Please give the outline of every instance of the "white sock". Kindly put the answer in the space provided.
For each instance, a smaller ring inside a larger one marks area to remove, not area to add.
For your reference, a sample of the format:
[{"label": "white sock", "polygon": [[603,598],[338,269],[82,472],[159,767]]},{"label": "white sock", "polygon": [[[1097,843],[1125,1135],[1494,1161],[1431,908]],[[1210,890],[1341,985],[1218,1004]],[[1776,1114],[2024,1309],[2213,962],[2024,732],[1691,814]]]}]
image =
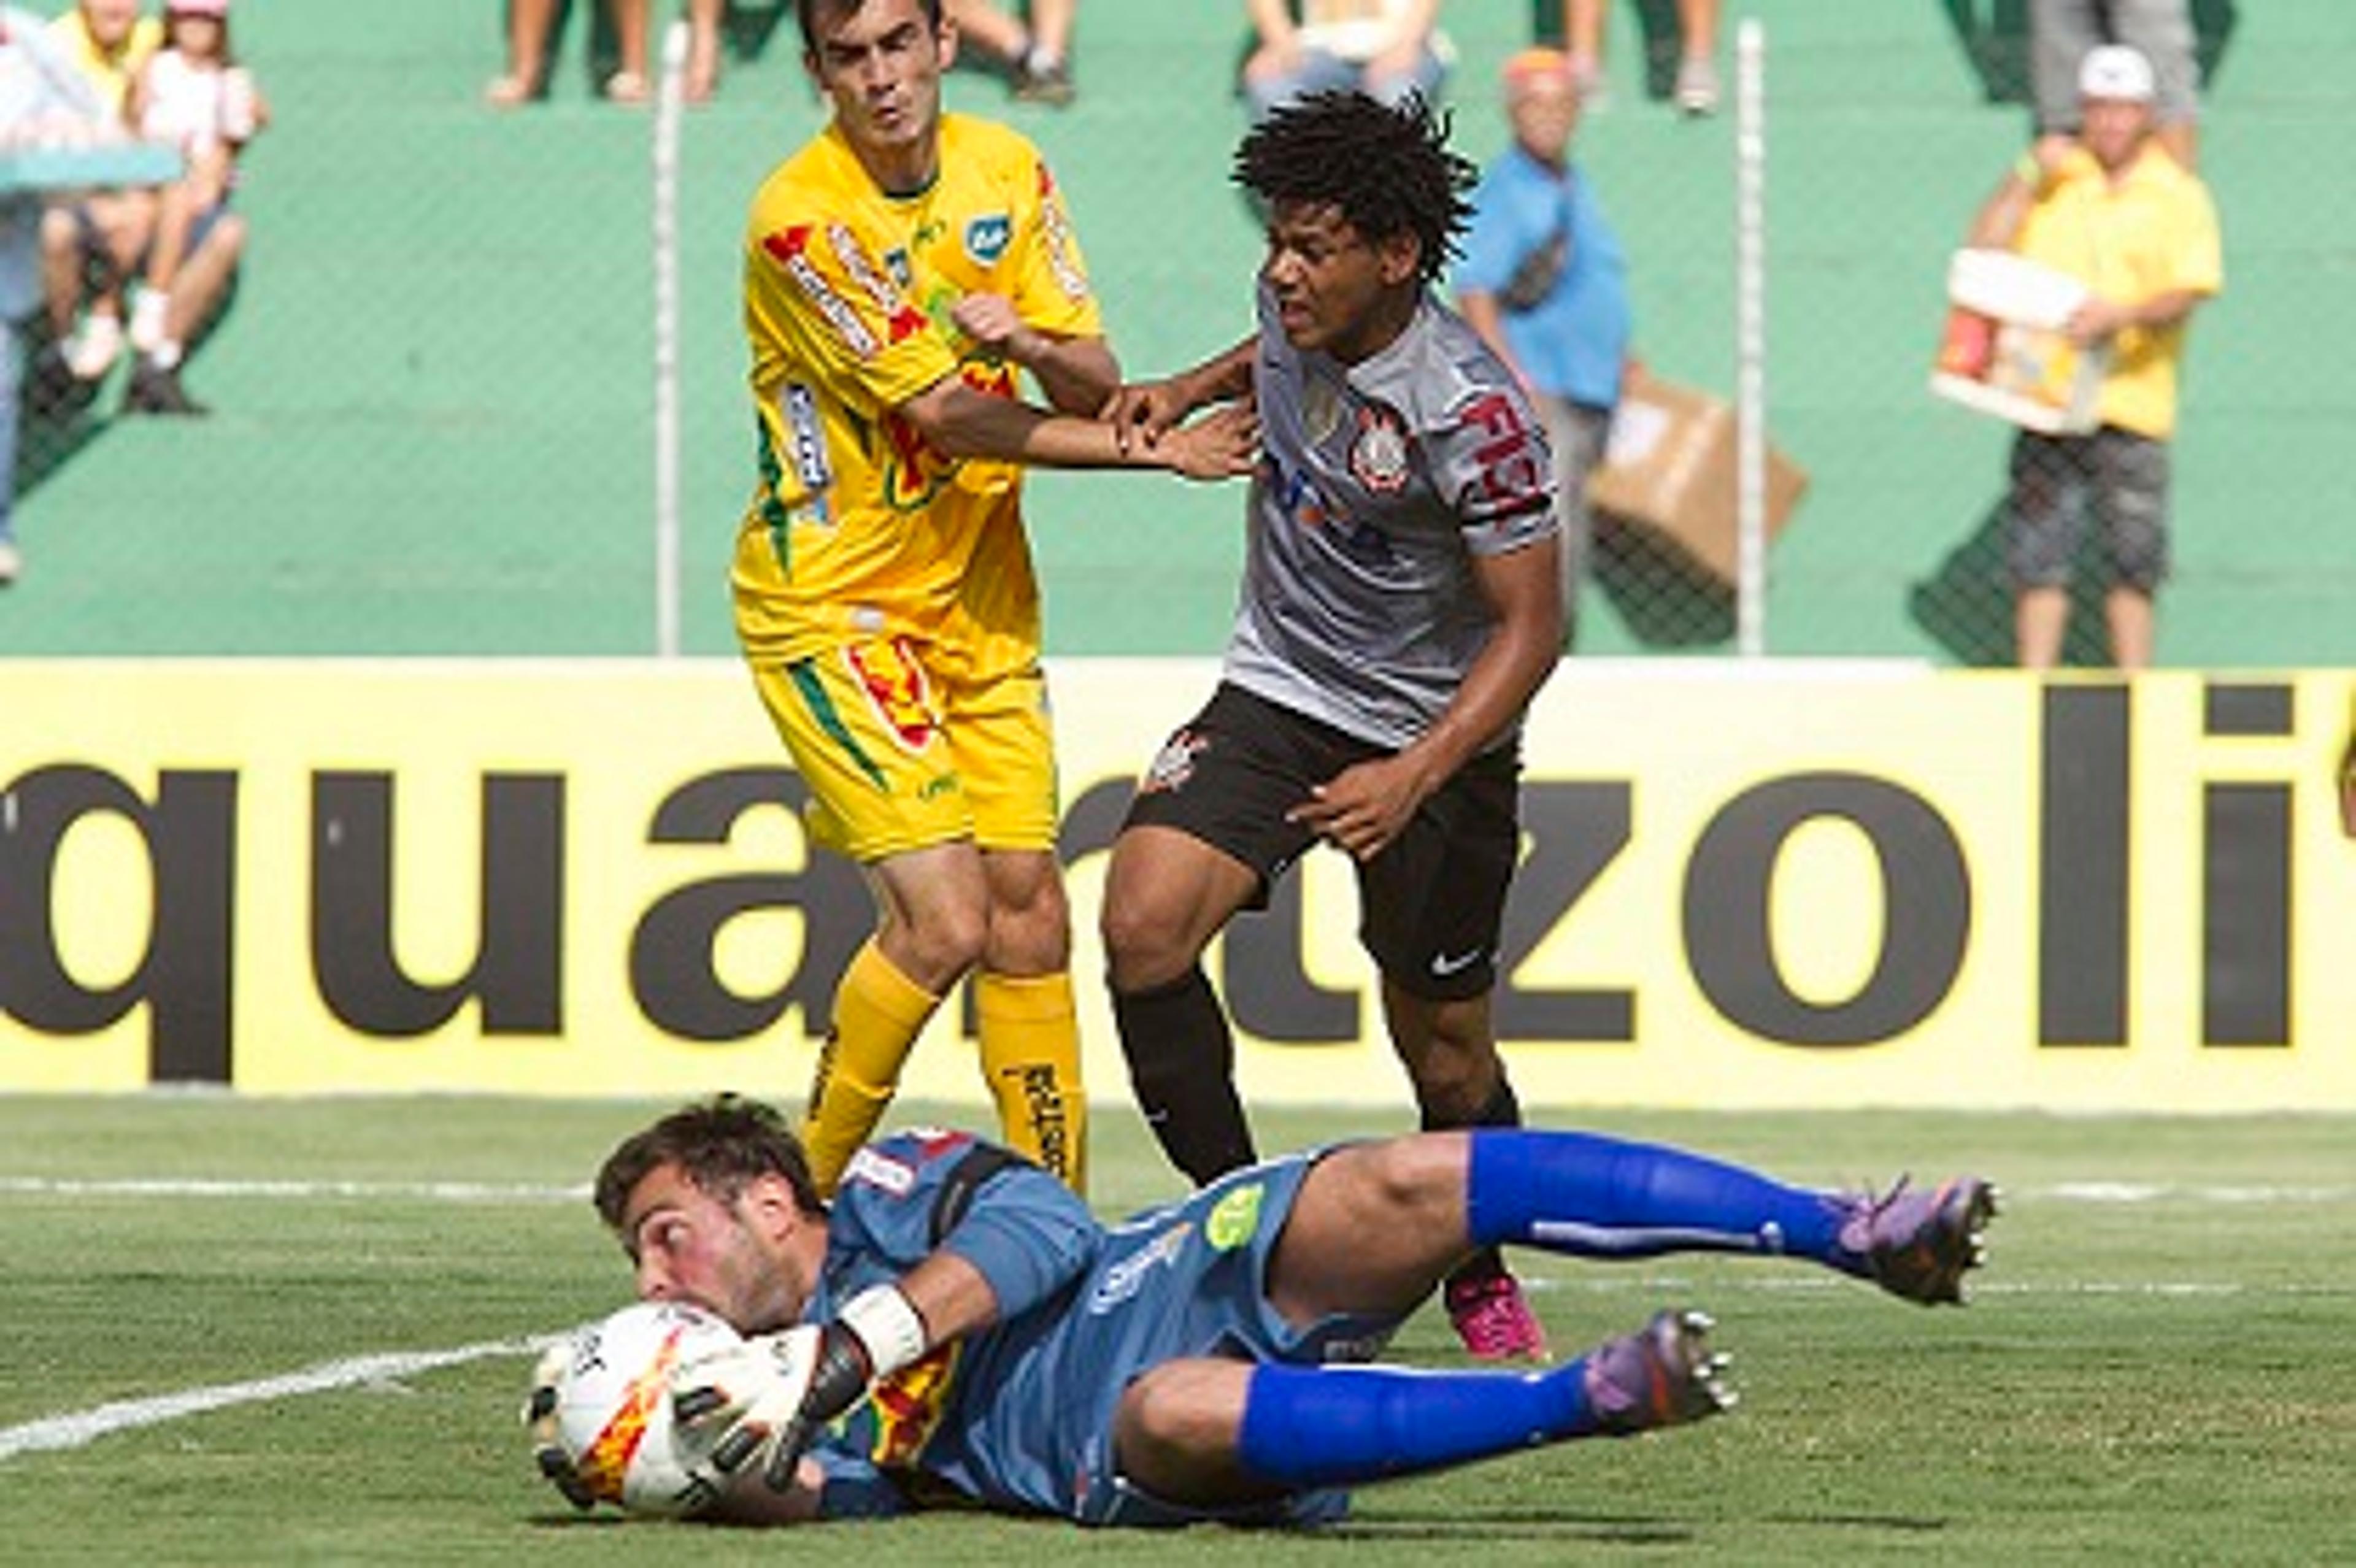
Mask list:
[{"label": "white sock", "polygon": [[158,370],[173,371],[182,360],[184,351],[182,344],[177,339],[162,338],[145,352],[147,358]]},{"label": "white sock", "polygon": [[63,356],[73,375],[86,380],[102,377],[116,359],[123,338],[119,316],[110,312],[93,312],[86,317],[80,329],[63,347]]},{"label": "white sock", "polygon": [[151,353],[165,336],[169,299],[166,292],[158,289],[149,288],[142,291],[134,304],[130,326],[130,341],[134,348],[144,353]]}]

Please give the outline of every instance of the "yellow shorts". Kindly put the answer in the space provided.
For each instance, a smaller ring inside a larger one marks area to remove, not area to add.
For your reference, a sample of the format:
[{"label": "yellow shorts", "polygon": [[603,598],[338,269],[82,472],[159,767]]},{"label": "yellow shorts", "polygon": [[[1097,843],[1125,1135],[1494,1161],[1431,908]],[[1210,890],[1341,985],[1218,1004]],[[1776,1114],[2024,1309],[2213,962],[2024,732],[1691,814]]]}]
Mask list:
[{"label": "yellow shorts", "polygon": [[817,839],[864,863],[933,845],[969,838],[984,849],[1053,849],[1059,816],[1052,732],[1044,673],[1035,666],[975,681],[942,667],[963,667],[929,645],[904,636],[846,644],[809,659],[753,666],[754,680],[793,762],[811,790],[810,827]]}]

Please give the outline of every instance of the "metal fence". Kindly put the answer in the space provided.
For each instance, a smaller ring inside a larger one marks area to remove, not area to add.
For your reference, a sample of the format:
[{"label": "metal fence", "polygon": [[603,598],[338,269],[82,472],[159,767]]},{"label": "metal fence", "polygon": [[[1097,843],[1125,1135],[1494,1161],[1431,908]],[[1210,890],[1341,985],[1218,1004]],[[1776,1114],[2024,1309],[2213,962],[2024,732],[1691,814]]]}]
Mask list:
[{"label": "metal fence", "polygon": [[[27,424],[19,519],[27,571],[0,601],[0,652],[546,655],[728,654],[725,554],[754,473],[734,278],[744,202],[764,172],[819,124],[787,0],[732,4],[719,93],[678,124],[675,271],[658,271],[653,117],[595,94],[586,0],[574,5],[546,101],[498,111],[482,95],[502,63],[498,17],[477,0],[248,0],[236,38],[276,112],[236,198],[253,237],[234,304],[185,372],[209,419],[123,416],[120,370],[82,412]],[[2012,657],[2012,611],[1998,550],[2008,425],[1931,395],[1950,261],[1974,209],[2028,142],[2015,6],[1755,0],[1727,7],[1728,101],[1711,116],[1682,115],[1667,95],[1676,50],[1661,3],[1611,7],[1604,105],[1586,116],[1575,150],[1629,251],[1638,357],[1652,375],[1732,405],[1744,384],[1733,40],[1746,18],[1762,27],[1756,343],[1767,440],[1807,481],[1762,563],[1761,614],[1746,640],[1734,579],[1656,527],[1607,525],[1582,612],[1582,656],[1772,653],[1996,665]],[[2245,11],[2198,5],[2209,71],[2201,166],[2223,214],[2226,291],[2195,323],[2175,482],[2177,575],[2160,600],[2163,663],[2275,666],[2344,662],[2356,589],[2329,454],[2356,411],[2335,349],[2356,340],[2356,290],[2340,287],[2356,219],[2317,194],[2356,87],[2356,12],[2334,0],[2284,0]],[[1069,194],[1116,347],[1133,373],[1191,363],[1244,331],[1259,236],[1225,176],[1244,114],[1231,90],[1244,27],[1240,0],[1083,0],[1070,105],[1022,101],[988,69],[956,72],[950,105],[1010,120],[1042,145]],[[1234,595],[1242,497],[1143,476],[1038,475],[1030,491],[1055,653],[1203,654],[1222,642]],[[1484,162],[1506,144],[1496,69],[1551,16],[1523,0],[1451,0],[1442,14],[1459,55],[1447,91],[1460,147]],[[658,496],[678,495],[676,557],[658,546]],[[676,337],[659,335],[658,294],[676,303]],[[675,392],[658,392],[658,360],[676,366]],[[2073,656],[2103,656],[2082,630]]]}]

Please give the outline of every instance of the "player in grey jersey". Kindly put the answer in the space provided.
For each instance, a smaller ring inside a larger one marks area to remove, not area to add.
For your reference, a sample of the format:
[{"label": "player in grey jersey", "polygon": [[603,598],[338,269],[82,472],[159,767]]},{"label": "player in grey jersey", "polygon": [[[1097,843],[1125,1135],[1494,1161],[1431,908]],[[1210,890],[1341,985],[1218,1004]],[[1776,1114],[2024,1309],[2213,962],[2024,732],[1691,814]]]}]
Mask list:
[{"label": "player in grey jersey", "polygon": [[[1205,946],[1240,909],[1266,904],[1271,884],[1320,837],[1355,859],[1363,943],[1381,971],[1384,1014],[1429,1129],[1518,1125],[1519,1113],[1494,1043],[1490,1001],[1504,904],[1518,853],[1518,735],[1522,712],[1554,667],[1561,640],[1558,532],[1547,486],[1549,460],[1536,417],[1507,368],[1430,291],[1467,219],[1472,165],[1446,148],[1446,129],[1419,100],[1393,110],[1358,93],[1333,93],[1278,112],[1244,138],[1235,174],[1269,214],[1256,336],[1192,370],[1117,393],[1108,413],[1131,441],[1152,443],[1199,407],[1249,398],[1258,409],[1265,452],[1251,489],[1248,566],[1221,683],[1206,708],[1171,737],[1141,785],[1114,848],[1102,912],[1114,1010],[1139,1103],[1172,1160],[1200,1184],[1254,1159],[1251,1134],[1233,1083],[1233,1037],[1199,961]],[[1494,1249],[1469,1261],[1445,1291],[1451,1319],[1476,1356],[1544,1356],[1543,1334]]]}]

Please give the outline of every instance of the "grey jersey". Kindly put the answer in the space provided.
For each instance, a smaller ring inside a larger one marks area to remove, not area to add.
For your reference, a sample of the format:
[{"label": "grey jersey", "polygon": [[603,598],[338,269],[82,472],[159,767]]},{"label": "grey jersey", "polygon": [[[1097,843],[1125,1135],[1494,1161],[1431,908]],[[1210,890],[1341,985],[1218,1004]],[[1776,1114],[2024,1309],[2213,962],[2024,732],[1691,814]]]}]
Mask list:
[{"label": "grey jersey", "polygon": [[1270,701],[1395,751],[1414,741],[1449,704],[1494,627],[1494,614],[1472,574],[1472,559],[1528,548],[1558,531],[1547,487],[1549,459],[1537,420],[1511,374],[1461,317],[1427,296],[1398,339],[1365,361],[1346,367],[1321,352],[1301,353],[1289,345],[1263,286],[1254,373],[1266,456],[1251,489],[1248,556],[1238,614],[1225,661],[1224,678]]}]

